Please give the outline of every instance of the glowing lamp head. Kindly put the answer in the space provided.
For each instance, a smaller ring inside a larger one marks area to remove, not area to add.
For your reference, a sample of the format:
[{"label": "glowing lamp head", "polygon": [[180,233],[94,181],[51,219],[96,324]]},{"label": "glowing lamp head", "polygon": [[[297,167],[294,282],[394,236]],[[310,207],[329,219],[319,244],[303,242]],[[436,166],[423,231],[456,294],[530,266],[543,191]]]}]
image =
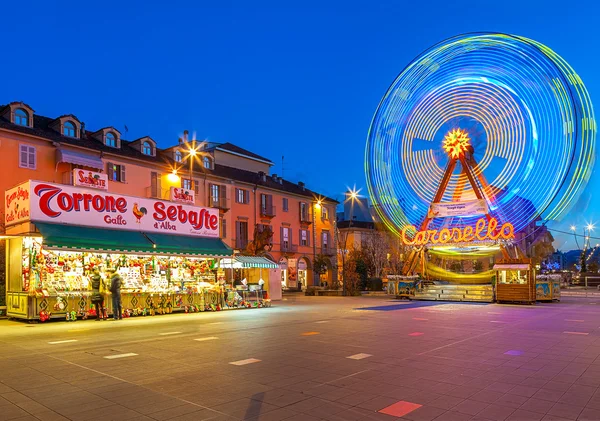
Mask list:
[{"label": "glowing lamp head", "polygon": [[175,168],[171,173],[169,173],[167,177],[170,182],[175,183],[179,182],[180,181],[180,177],[178,176],[177,171]]},{"label": "glowing lamp head", "polygon": [[571,231],[575,231],[576,230],[576,226],[573,225],[570,227]]},{"label": "glowing lamp head", "polygon": [[458,158],[465,153],[470,145],[470,139],[468,136],[467,132],[461,129],[454,129],[444,136],[443,144],[443,148],[446,153],[452,158]]},{"label": "glowing lamp head", "polygon": [[595,226],[593,224],[589,223],[587,226],[587,229],[590,231],[594,230]]}]

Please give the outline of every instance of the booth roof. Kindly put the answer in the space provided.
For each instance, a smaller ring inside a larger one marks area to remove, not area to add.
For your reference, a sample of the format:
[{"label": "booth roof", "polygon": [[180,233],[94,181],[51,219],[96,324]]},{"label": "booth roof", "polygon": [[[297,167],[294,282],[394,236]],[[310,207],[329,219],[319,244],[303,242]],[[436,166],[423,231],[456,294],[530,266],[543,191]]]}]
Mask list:
[{"label": "booth roof", "polygon": [[235,256],[234,259],[233,266],[230,258],[226,259],[222,259],[221,263],[221,267],[226,268],[274,268],[278,268],[278,265],[269,259],[264,257],[258,256]]},{"label": "booth roof", "polygon": [[36,222],[36,226],[42,235],[44,246],[50,249],[78,251],[115,252],[128,253],[184,255],[204,257],[223,257],[232,255],[232,250],[218,238],[213,238],[160,234],[95,228],[71,225],[42,223]]},{"label": "booth roof", "polygon": [[528,270],[532,267],[528,264],[495,264],[493,268],[493,270]]}]

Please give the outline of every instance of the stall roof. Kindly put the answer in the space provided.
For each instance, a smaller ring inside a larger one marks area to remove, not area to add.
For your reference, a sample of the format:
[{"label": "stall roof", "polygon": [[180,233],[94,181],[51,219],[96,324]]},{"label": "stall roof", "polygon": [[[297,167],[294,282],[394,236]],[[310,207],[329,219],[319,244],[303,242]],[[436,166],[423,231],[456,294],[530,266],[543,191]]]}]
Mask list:
[{"label": "stall roof", "polygon": [[145,233],[144,235],[155,245],[154,252],[158,254],[188,255],[192,256],[215,257],[224,257],[231,256],[234,251],[229,247],[219,238],[196,237],[192,236],[174,235],[155,233]]},{"label": "stall roof", "polygon": [[95,228],[71,225],[42,223],[34,223],[43,237],[43,244],[50,249],[81,251],[86,250],[104,252],[185,255],[207,257],[222,257],[231,256],[232,250],[218,238],[211,238],[151,233],[144,233],[137,231],[127,231]]},{"label": "stall roof", "polygon": [[98,156],[93,155],[80,152],[71,151],[69,150],[57,149],[57,162],[62,162],[74,164],[102,170],[104,166],[102,159]]},{"label": "stall roof", "polygon": [[224,268],[278,268],[278,265],[269,259],[264,257],[258,256],[235,256],[233,260],[233,266],[231,258],[223,259],[221,261],[221,267]]},{"label": "stall roof", "polygon": [[76,226],[72,225],[40,223],[36,221],[35,225],[43,236],[43,243],[47,248],[77,251],[86,250],[104,252],[145,253],[155,253],[156,251],[151,243],[141,232],[131,231],[124,231]]},{"label": "stall roof", "polygon": [[495,264],[493,268],[495,270],[528,270],[532,267],[528,264]]}]

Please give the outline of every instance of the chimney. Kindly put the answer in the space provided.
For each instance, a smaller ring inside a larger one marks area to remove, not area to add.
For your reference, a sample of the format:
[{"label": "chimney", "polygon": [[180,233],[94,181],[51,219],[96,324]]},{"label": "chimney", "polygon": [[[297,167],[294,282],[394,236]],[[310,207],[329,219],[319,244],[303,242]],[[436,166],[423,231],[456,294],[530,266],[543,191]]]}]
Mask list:
[{"label": "chimney", "polygon": [[179,137],[178,140],[179,145],[180,145],[184,142],[183,141],[182,137]]},{"label": "chimney", "polygon": [[272,174],[272,177],[273,181],[277,182],[277,174]]},{"label": "chimney", "polygon": [[283,181],[281,177],[279,177],[278,180],[280,185],[284,184],[283,183]]},{"label": "chimney", "polygon": [[85,122],[81,122],[80,137],[81,138],[83,138],[84,137],[86,132],[85,129]]},{"label": "chimney", "polygon": [[188,130],[184,130],[183,137],[183,141],[187,143],[188,142],[188,138],[189,132]]},{"label": "chimney", "polygon": [[298,185],[304,192],[305,188],[305,183],[300,181],[299,183],[298,181]]}]

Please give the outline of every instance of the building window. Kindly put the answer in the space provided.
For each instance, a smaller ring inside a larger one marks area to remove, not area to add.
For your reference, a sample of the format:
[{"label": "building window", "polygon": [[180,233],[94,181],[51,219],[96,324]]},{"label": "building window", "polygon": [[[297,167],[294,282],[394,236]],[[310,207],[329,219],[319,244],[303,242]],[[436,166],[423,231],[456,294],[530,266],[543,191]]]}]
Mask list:
[{"label": "building window", "polygon": [[321,211],[322,220],[325,221],[329,220],[329,215],[328,208],[324,206],[322,206]]},{"label": "building window", "polygon": [[244,189],[236,189],[236,202],[239,203],[244,204],[248,204],[249,202],[249,191]]},{"label": "building window", "polygon": [[323,231],[322,234],[322,247],[326,249],[327,247],[328,249],[329,237],[329,232],[327,231]]},{"label": "building window", "polygon": [[112,147],[115,148],[117,147],[115,134],[108,132],[105,137],[105,142],[106,146]]},{"label": "building window", "polygon": [[248,222],[244,221],[236,221],[236,248],[241,249],[245,249],[248,243]]},{"label": "building window", "polygon": [[226,224],[226,218],[225,220],[222,216],[220,219],[220,237],[223,239],[225,239],[227,235]]},{"label": "building window", "polygon": [[181,187],[185,190],[192,190],[193,186],[192,180],[190,179],[188,179],[182,178],[181,181],[182,182]]},{"label": "building window", "polygon": [[19,167],[23,168],[32,169],[36,169],[36,162],[37,164],[36,155],[36,151],[35,147],[27,145],[20,145]]},{"label": "building window", "polygon": [[178,162],[182,162],[182,155],[181,151],[177,150],[175,153],[175,161]]},{"label": "building window", "polygon": [[204,168],[209,169],[211,169],[211,161],[209,157],[205,156],[203,159],[203,164]]},{"label": "building window", "polygon": [[211,199],[213,203],[217,203],[219,202],[220,190],[220,186],[218,185],[211,185]]},{"label": "building window", "polygon": [[283,250],[289,250],[290,242],[290,228],[288,227],[282,227],[282,235],[281,244],[283,248]]},{"label": "building window", "polygon": [[152,156],[153,154],[153,150],[151,144],[148,142],[144,142],[142,148],[142,153],[146,155]]},{"label": "building window", "polygon": [[68,121],[64,123],[63,128],[63,135],[71,137],[76,137],[76,131],[75,126],[72,122]]},{"label": "building window", "polygon": [[19,108],[15,110],[14,115],[14,123],[18,125],[23,126],[29,127],[29,116],[28,112],[23,109]]},{"label": "building window", "polygon": [[309,233],[309,231],[307,230],[300,230],[300,238],[301,238],[300,242],[301,246],[310,246]]},{"label": "building window", "polygon": [[289,208],[289,203],[288,198],[283,198],[283,200],[282,207],[284,212],[288,212]]},{"label": "building window", "polygon": [[109,162],[107,165],[107,173],[109,180],[117,182],[124,182],[126,181],[125,174],[125,167],[124,165],[114,164]]}]

